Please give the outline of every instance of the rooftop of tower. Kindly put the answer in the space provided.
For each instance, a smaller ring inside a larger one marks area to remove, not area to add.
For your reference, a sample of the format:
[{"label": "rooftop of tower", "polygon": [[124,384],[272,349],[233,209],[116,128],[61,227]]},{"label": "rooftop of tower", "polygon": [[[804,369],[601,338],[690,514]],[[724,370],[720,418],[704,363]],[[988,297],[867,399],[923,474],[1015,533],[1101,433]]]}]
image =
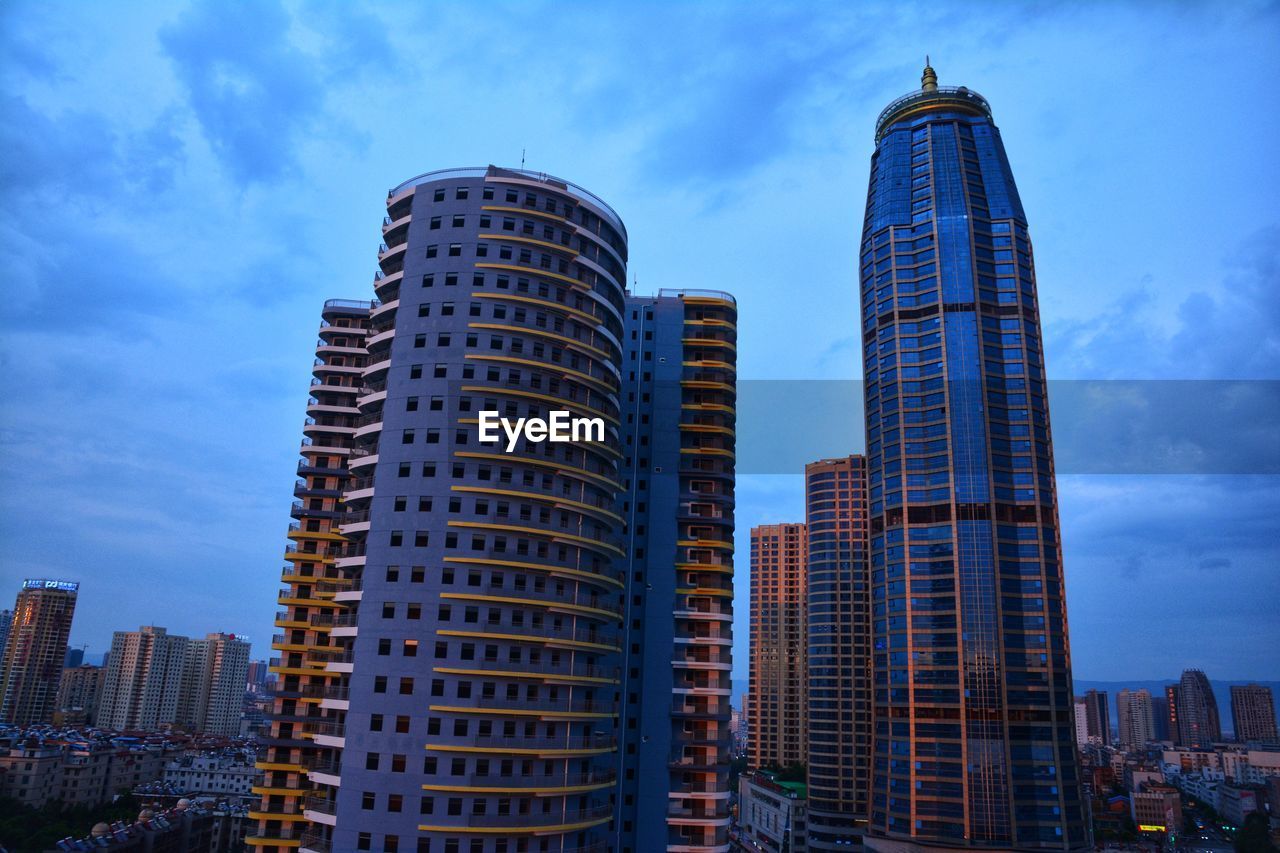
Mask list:
[{"label": "rooftop of tower", "polygon": [[877,143],[889,125],[904,118],[917,114],[937,110],[954,110],[991,118],[989,103],[982,96],[966,87],[938,87],[937,75],[926,57],[926,64],[922,74],[920,89],[892,101],[880,114],[876,123],[875,136]]},{"label": "rooftop of tower", "polygon": [[392,197],[413,186],[433,181],[460,178],[491,177],[503,177],[536,181],[573,195],[592,204],[626,236],[626,229],[620,216],[611,206],[598,196],[575,183],[541,172],[520,168],[491,166],[485,167],[465,167],[437,170],[421,174],[399,184],[388,191],[388,198]]}]

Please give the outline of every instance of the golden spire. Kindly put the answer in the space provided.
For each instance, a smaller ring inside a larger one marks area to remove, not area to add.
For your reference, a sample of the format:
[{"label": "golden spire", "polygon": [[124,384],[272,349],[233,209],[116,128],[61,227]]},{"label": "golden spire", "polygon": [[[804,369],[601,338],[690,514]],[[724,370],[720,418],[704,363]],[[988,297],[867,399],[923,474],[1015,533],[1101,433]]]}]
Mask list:
[{"label": "golden spire", "polygon": [[930,64],[928,54],[926,57],[926,64],[922,74],[922,91],[927,92],[933,92],[937,90],[937,77],[936,73]]}]

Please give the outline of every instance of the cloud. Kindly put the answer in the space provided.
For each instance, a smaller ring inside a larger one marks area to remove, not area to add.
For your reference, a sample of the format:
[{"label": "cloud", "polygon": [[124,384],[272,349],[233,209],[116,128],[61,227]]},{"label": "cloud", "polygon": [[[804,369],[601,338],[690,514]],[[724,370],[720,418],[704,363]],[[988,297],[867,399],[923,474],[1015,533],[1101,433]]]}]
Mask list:
[{"label": "cloud", "polygon": [[369,133],[344,119],[343,106],[348,110],[367,101],[367,86],[386,96],[401,64],[386,36],[391,25],[363,7],[335,2],[310,3],[294,14],[277,0],[248,4],[227,4],[206,0],[199,0],[178,20],[160,30],[159,40],[188,98],[188,104],[205,138],[234,181],[243,187],[298,175],[298,156],[306,146],[318,141],[352,152],[368,144]]},{"label": "cloud", "polygon": [[1170,322],[1162,317],[1158,283],[1147,279],[1140,287],[1123,293],[1109,307],[1082,321],[1048,323],[1050,364],[1055,375],[1095,378],[1227,379],[1280,379],[1280,226],[1269,226],[1256,231],[1235,247],[1225,262],[1220,280],[1210,288],[1198,288],[1180,301]]}]

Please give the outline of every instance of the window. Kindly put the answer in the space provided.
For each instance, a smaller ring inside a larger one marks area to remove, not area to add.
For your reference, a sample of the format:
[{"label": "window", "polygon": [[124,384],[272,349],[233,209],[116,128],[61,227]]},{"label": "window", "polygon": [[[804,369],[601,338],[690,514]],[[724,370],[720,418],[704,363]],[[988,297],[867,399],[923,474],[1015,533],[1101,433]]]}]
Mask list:
[{"label": "window", "polygon": [[409,379],[420,379],[422,376],[423,364],[411,364]]},{"label": "window", "polygon": [[452,219],[452,227],[459,228],[464,227],[465,223],[465,216],[461,215],[454,215]]},{"label": "window", "polygon": [[439,216],[435,216],[430,218],[429,227],[430,230],[438,230],[441,226],[442,222],[442,218]]},{"label": "window", "polygon": [[468,198],[469,188],[465,187],[456,187],[455,198],[458,200],[465,200]]},{"label": "window", "polygon": [[410,677],[401,677],[399,685],[399,695],[412,695],[414,687],[414,679]]},{"label": "window", "polygon": [[437,258],[438,252],[438,245],[429,245],[426,249],[425,257],[429,259]]},{"label": "window", "polygon": [[[363,792],[362,797],[362,810],[373,810],[375,806],[376,795],[372,792]],[[369,849],[367,846],[361,849]]]},{"label": "window", "polygon": [[390,531],[389,544],[394,547],[398,547],[402,545],[403,539],[403,531],[397,530]]},{"label": "window", "polygon": [[460,257],[462,246],[458,243],[449,244],[448,255],[451,257]]}]

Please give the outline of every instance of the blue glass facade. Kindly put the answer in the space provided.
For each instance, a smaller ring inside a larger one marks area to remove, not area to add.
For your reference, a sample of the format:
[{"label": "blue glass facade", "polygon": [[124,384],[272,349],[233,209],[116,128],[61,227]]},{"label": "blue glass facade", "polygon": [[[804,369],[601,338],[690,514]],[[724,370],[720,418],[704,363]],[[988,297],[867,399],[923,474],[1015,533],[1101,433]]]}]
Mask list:
[{"label": "blue glass facade", "polygon": [[870,535],[874,743],[869,832],[881,850],[899,843],[999,849],[1071,849],[1088,845],[1076,771],[1069,658],[1052,454],[1032,253],[1025,218],[1001,140],[985,100],[967,89],[938,89],[927,70],[925,88],[891,104],[879,121],[860,256],[861,312],[864,354]]}]

